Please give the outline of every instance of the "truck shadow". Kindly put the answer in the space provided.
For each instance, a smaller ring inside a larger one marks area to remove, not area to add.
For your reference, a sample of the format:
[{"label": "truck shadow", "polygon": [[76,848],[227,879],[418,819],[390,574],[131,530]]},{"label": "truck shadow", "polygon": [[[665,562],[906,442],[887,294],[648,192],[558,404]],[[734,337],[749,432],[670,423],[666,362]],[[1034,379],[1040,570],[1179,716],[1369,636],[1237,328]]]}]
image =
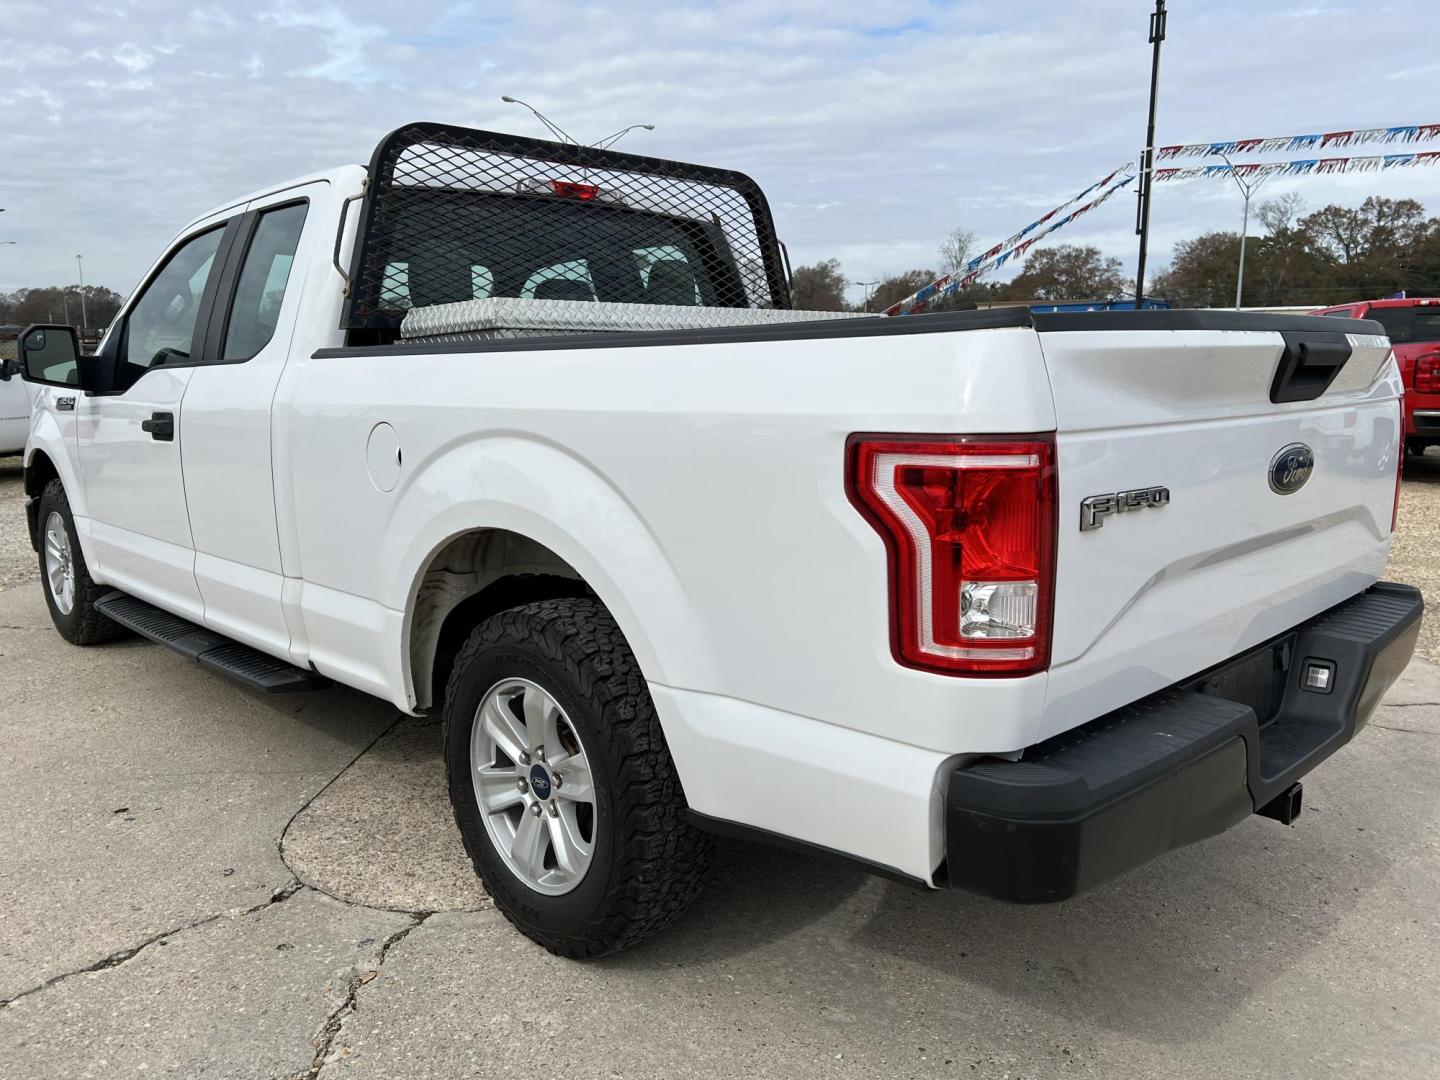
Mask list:
[{"label": "truck shadow", "polygon": [[[678,925],[631,951],[601,963],[624,969],[670,968],[676,962],[745,973],[745,983],[857,1013],[856,974],[884,971],[884,993],[876,982],[874,1024],[894,1011],[894,994],[944,1006],[955,1015],[996,1016],[997,1000],[1018,1004],[1026,1023],[1058,1033],[1096,1027],[1162,1044],[1181,1045],[1200,1040],[1278,982],[1310,970],[1309,953],[1341,951],[1354,909],[1369,906],[1418,841],[1412,831],[1396,829],[1381,836],[1354,825],[1392,812],[1379,795],[1369,798],[1348,789],[1311,809],[1294,830],[1254,817],[1229,833],[1180,850],[1074,901],[1026,908],[958,892],[928,892],[883,880],[838,863],[776,850],[726,844],[706,894]],[[1412,918],[1399,906],[1386,915],[1404,924]],[[795,988],[775,990],[784,975]]]},{"label": "truck shadow", "polygon": [[1440,448],[1419,456],[1406,456],[1403,467],[1403,481],[1425,484],[1440,484]]}]

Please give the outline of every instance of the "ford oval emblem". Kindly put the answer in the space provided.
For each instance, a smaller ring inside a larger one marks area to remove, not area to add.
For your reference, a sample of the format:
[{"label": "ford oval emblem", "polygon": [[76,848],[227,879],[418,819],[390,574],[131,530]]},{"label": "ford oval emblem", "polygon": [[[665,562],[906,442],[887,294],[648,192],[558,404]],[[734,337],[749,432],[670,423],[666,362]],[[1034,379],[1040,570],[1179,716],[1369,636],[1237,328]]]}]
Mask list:
[{"label": "ford oval emblem", "polygon": [[1295,493],[1307,483],[1314,469],[1314,456],[1310,447],[1302,443],[1294,443],[1284,447],[1275,455],[1270,464],[1268,481],[1270,488],[1279,495],[1287,495]]}]

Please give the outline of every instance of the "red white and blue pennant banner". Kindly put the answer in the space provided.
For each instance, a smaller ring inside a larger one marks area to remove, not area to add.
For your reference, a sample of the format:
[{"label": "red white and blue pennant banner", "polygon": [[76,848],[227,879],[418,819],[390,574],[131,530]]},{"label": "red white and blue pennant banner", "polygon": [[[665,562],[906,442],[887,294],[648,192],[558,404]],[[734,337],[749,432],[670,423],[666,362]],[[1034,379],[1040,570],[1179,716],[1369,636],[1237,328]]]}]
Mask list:
[{"label": "red white and blue pennant banner", "polygon": [[1274,176],[1291,176],[1382,171],[1397,168],[1440,164],[1440,150],[1417,153],[1401,153],[1376,156],[1296,159],[1289,161],[1262,163],[1219,164],[1158,168],[1153,172],[1155,181],[1185,180],[1197,178],[1221,178],[1231,176],[1257,179]]},{"label": "red white and blue pennant banner", "polygon": [[[1134,179],[1134,175],[1126,175],[1107,188],[1123,172],[1131,167],[1122,165],[1065,202],[1049,211],[1016,233],[966,262],[956,273],[944,275],[885,310],[882,314],[889,316],[921,313],[928,304],[942,299],[972,284],[985,273],[1002,265],[1013,258],[1021,258],[1040,239],[1098,206]],[[1097,191],[1101,193],[1068,213],[1063,212]]]},{"label": "red white and blue pennant banner", "polygon": [[1157,148],[1158,160],[1215,155],[1263,154],[1355,146],[1374,143],[1421,143],[1440,139],[1440,123],[1337,131],[1333,132],[1176,145]]}]

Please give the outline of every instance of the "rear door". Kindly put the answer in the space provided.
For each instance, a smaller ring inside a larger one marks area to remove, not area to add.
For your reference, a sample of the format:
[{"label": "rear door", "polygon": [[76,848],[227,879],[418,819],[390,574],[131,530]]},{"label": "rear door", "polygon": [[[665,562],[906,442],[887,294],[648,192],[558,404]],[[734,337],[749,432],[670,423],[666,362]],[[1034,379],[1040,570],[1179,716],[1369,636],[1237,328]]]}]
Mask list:
[{"label": "rear door", "polygon": [[311,200],[329,186],[323,181],[271,195],[250,204],[239,224],[231,256],[222,272],[206,345],[206,363],[194,371],[183,404],[185,489],[195,552],[195,575],[204,606],[203,622],[213,629],[281,657],[289,654],[291,638],[282,603],[283,577],[277,523],[273,470],[272,409],[302,299],[302,265],[322,247],[320,214],[310,214]]},{"label": "rear door", "polygon": [[1044,332],[1039,336],[1055,394],[1060,507],[1053,651],[1045,732],[1060,731],[1193,674],[1276,634],[1366,588],[1383,571],[1388,550],[1397,471],[1401,387],[1387,342],[1371,322],[1338,327],[1328,318],[1277,319],[1288,331],[1253,329],[1254,319],[1216,320],[1217,329],[1142,329],[1137,326],[1202,325],[1212,313],[1173,312],[1120,330],[1114,316],[1096,317],[1095,330]]}]

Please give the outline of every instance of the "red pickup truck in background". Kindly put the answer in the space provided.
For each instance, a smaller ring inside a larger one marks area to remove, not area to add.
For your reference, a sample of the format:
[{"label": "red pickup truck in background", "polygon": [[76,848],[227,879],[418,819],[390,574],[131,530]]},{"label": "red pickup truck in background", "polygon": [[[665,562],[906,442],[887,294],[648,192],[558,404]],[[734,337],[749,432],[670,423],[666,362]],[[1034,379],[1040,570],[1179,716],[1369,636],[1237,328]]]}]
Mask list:
[{"label": "red pickup truck in background", "polygon": [[1407,454],[1422,455],[1427,446],[1440,445],[1440,298],[1400,298],[1364,301],[1317,310],[1314,314],[1374,320],[1384,326],[1392,343],[1404,386],[1404,445]]}]

